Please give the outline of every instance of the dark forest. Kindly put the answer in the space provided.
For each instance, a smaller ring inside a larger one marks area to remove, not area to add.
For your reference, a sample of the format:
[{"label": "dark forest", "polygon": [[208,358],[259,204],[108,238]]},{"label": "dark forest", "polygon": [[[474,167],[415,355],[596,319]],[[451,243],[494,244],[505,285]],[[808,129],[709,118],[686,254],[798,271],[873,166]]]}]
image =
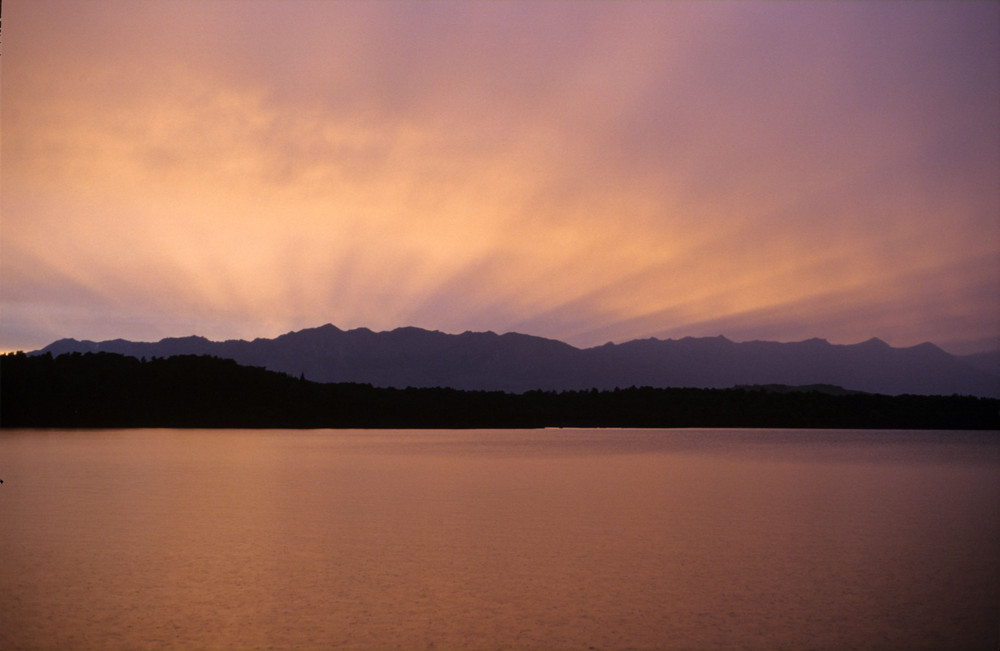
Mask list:
[{"label": "dark forest", "polygon": [[463,391],[446,388],[378,388],[367,384],[317,383],[211,356],[174,356],[147,360],[110,353],[67,354],[58,356],[15,353],[0,356],[0,427],[79,428],[141,427],[212,428],[380,428],[717,427],[923,429],[1000,429],[1000,400],[965,396],[888,395],[788,387],[749,387],[726,389],[697,389],[633,387],[604,391],[530,391],[518,394],[495,391]]}]

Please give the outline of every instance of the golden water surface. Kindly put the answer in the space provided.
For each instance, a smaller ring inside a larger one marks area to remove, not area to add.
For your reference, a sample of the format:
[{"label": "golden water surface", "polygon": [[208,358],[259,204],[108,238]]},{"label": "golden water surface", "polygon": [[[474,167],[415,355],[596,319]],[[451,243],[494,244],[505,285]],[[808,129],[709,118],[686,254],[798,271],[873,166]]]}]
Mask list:
[{"label": "golden water surface", "polygon": [[790,649],[997,648],[1000,638],[1000,439],[998,433],[747,430],[312,431],[187,430],[35,431],[0,431],[0,649]]}]

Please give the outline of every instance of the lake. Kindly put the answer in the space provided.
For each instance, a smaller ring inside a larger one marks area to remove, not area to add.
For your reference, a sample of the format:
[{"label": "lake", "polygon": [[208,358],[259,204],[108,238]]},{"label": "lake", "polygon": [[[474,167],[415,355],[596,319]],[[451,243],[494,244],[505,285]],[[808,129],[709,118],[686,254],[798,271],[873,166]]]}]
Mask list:
[{"label": "lake", "polygon": [[1000,432],[785,430],[564,430],[358,431],[322,430],[0,430],[0,649],[996,649],[1000,643]]}]

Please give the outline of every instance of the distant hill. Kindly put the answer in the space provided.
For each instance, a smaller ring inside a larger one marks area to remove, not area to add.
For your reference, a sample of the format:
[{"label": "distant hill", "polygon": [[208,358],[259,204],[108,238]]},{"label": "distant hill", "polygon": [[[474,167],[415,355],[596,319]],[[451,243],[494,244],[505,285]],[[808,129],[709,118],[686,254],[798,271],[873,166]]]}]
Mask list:
[{"label": "distant hill", "polygon": [[863,392],[845,389],[839,386],[823,384],[794,386],[777,384],[759,385],[737,386],[733,388],[748,391],[756,391],[768,393],[808,393],[813,392],[822,394],[839,396],[848,395],[861,395]]},{"label": "distant hill", "polygon": [[655,387],[726,388],[738,385],[831,385],[868,393],[1000,397],[1000,376],[947,353],[931,343],[897,349],[876,338],[854,345],[835,345],[819,338],[790,343],[756,341],[737,343],[723,337],[658,340],[653,338],[582,349],[554,340],[514,333],[468,332],[456,335],[410,327],[380,333],[363,328],[346,331],[329,325],[292,332],[270,339],[211,341],[202,337],[167,338],[157,342],[133,342],[120,339],[98,342],[61,339],[36,353],[109,352],[142,358],[165,357],[177,355],[210,355],[319,382],[356,382],[381,387],[444,387],[467,390],[495,390],[518,393],[533,390],[603,390],[641,386]]},{"label": "distant hill", "polygon": [[959,359],[970,365],[995,375],[1000,375],[1000,350],[961,356]]}]

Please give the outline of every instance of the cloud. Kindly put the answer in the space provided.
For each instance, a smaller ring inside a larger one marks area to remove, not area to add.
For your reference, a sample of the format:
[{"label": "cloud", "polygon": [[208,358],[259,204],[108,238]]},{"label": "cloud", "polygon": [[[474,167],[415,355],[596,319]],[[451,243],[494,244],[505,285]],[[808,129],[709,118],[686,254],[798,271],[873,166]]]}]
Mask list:
[{"label": "cloud", "polygon": [[[36,322],[35,346],[62,335],[120,336],[124,327],[164,336],[182,328],[214,336],[256,336],[325,322],[382,329],[411,323],[451,331],[520,329],[585,345],[653,334],[750,334],[764,338],[884,339],[897,344],[982,338],[1000,331],[997,315],[981,298],[1000,293],[1000,192],[994,180],[1000,167],[999,10],[992,4],[764,3],[198,3],[10,3],[4,53],[2,302],[0,344],[17,347]],[[65,314],[67,304],[80,305],[62,325],[49,314]]]}]

